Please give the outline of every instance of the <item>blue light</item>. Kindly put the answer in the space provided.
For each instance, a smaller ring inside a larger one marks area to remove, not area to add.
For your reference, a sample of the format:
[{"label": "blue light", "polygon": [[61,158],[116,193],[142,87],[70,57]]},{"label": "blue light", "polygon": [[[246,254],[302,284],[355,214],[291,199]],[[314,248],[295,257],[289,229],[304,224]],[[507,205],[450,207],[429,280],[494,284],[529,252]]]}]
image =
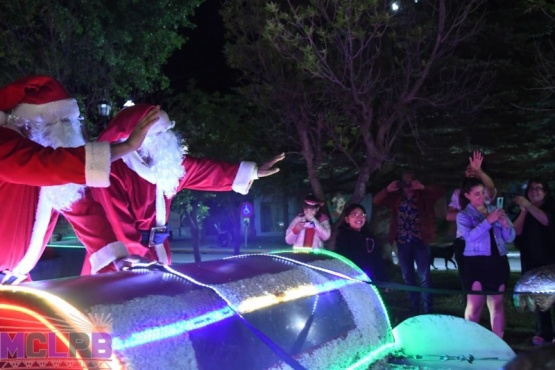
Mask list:
[{"label": "blue light", "polygon": [[126,339],[114,337],[112,341],[112,349],[120,351],[141,345],[150,343],[177,336],[196,329],[202,328],[230,317],[235,314],[228,306],[221,309],[207,313],[203,315],[186,320],[182,320],[174,323],[154,328],[150,328],[143,331],[134,333]]}]

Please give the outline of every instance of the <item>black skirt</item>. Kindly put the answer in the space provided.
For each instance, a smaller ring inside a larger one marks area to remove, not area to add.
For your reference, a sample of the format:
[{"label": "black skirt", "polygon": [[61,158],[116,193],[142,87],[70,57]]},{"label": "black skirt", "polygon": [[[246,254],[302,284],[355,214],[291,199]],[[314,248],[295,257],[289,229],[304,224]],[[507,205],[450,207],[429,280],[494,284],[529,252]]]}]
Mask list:
[{"label": "black skirt", "polygon": [[499,286],[504,285],[507,289],[507,285],[510,275],[510,267],[507,256],[500,256],[495,240],[493,236],[493,232],[491,229],[490,234],[491,256],[464,256],[464,263],[463,282],[465,290],[472,291],[472,284],[476,281],[480,282],[483,291],[499,291]]}]

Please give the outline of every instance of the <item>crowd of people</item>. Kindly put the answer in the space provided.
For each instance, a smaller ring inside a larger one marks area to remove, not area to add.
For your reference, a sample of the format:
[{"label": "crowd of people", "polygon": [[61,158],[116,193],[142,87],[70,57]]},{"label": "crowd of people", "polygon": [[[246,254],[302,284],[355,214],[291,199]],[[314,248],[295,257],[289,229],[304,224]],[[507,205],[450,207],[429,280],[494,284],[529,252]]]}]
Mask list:
[{"label": "crowd of people", "polygon": [[[459,188],[454,191],[446,209],[446,221],[456,222],[456,236],[452,246],[455,254],[462,289],[466,296],[465,319],[475,322],[480,322],[484,305],[488,308],[492,332],[502,338],[505,330],[505,317],[504,296],[510,276],[508,253],[509,244],[513,243],[520,252],[522,273],[547,265],[555,264],[555,228],[552,221],[555,216],[555,200],[551,197],[548,183],[540,179],[530,180],[523,195],[518,195],[512,200],[521,210],[512,221],[503,207],[492,203],[494,199],[499,199],[493,180],[482,168],[484,158],[481,152],[475,151],[471,156]],[[430,270],[432,260],[430,244],[436,236],[436,217],[433,206],[446,193],[441,186],[422,184],[416,177],[414,171],[402,172],[401,179],[392,182],[373,196],[373,204],[387,208],[392,212],[389,222],[389,243],[396,246],[396,254],[404,283],[413,288],[409,289],[410,315],[433,312],[433,288]],[[324,246],[356,263],[373,281],[381,282],[387,279],[384,256],[367,226],[367,213],[363,205],[355,203],[347,203],[338,222],[337,235],[333,244]],[[311,202],[318,205],[319,209],[307,212],[306,199],[303,212],[295,218],[287,230],[286,240],[290,245],[320,248],[330,236],[328,218],[320,212],[324,202],[315,199]],[[538,346],[555,340],[555,328],[552,318],[553,309],[544,313],[537,308],[536,313],[536,328],[532,343]],[[301,233],[317,210],[321,219],[326,219],[325,233],[318,233],[317,241],[312,244],[302,241],[307,238]]]},{"label": "crowd of people", "polygon": [[[0,88],[0,195],[3,205],[0,222],[5,247],[0,257],[0,284],[15,284],[30,280],[29,273],[36,264],[53,232],[58,216],[63,214],[87,250],[82,274],[93,274],[117,270],[130,261],[155,261],[171,263],[167,224],[171,199],[179,190],[230,191],[247,194],[254,180],[272,175],[280,170],[274,166],[285,157],[280,154],[260,166],[253,162],[229,163],[191,156],[183,151],[168,114],[155,105],[140,104],[121,110],[107,126],[96,142],[85,142],[77,102],[58,81],[48,76],[29,76]],[[553,226],[555,207],[547,182],[539,179],[530,180],[524,194],[513,199],[521,211],[512,222],[503,209],[492,204],[497,192],[492,179],[482,169],[483,155],[475,151],[470,158],[461,187],[454,192],[447,208],[446,219],[457,223],[456,237],[453,244],[463,290],[467,292],[465,318],[478,323],[485,304],[489,309],[492,331],[502,338],[505,327],[503,296],[509,279],[508,244],[514,242],[521,254],[522,272],[555,263],[555,230]],[[421,287],[408,292],[412,315],[433,312],[430,244],[436,236],[435,204],[445,193],[444,187],[422,183],[413,171],[404,171],[400,179],[392,182],[374,195],[372,204],[390,209],[389,242],[395,246],[404,284]],[[297,247],[332,249],[355,263],[374,281],[385,281],[387,277],[381,247],[370,232],[365,207],[357,203],[342,203],[332,218],[323,201],[310,194],[302,202],[302,210],[291,222],[285,233],[286,242]],[[534,344],[555,341],[551,312],[537,311]],[[333,246],[326,245],[332,235],[331,219],[339,224]]]}]

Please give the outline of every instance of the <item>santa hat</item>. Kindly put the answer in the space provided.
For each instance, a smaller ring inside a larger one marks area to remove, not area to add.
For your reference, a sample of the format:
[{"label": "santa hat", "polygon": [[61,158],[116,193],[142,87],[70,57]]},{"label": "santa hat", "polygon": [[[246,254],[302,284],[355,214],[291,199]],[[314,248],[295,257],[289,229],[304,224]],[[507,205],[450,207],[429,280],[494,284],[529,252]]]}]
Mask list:
[{"label": "santa hat", "polygon": [[110,122],[104,130],[99,136],[97,140],[112,143],[114,143],[128,138],[139,121],[152,109],[154,109],[154,105],[142,104],[138,104],[122,109]]},{"label": "santa hat", "polygon": [[63,86],[57,81],[51,77],[47,76],[29,76],[8,85],[0,89],[0,125],[4,125],[7,120],[7,114],[11,112],[14,115],[30,121],[41,122],[53,122],[61,118],[77,118],[80,114],[76,100],[71,97]]},{"label": "santa hat", "polygon": [[304,200],[304,205],[307,206],[314,207],[314,208],[322,206],[324,203],[320,201],[314,196],[311,194],[309,194]]},{"label": "santa hat", "polygon": [[[136,104],[136,105],[124,108],[113,118],[106,128],[100,135],[97,140],[112,143],[127,139],[142,118],[151,110],[155,108],[155,105],[143,104]],[[166,113],[160,110],[160,119],[150,128],[149,132],[154,132],[159,129],[161,130],[165,128],[170,127],[171,123]]]}]

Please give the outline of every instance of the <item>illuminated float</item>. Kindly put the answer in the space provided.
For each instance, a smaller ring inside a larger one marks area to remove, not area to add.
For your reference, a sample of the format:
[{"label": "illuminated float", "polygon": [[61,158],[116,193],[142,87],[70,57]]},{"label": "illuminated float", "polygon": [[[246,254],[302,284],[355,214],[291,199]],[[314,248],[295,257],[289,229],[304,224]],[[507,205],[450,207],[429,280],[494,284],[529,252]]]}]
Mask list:
[{"label": "illuminated float", "polygon": [[551,264],[529,270],[522,275],[517,282],[514,289],[515,294],[513,299],[514,305],[519,311],[523,312],[527,310],[534,312],[537,308],[544,312],[550,309],[555,302],[555,264]]},{"label": "illuminated float", "polygon": [[[486,329],[458,318],[438,315],[424,315],[409,320],[392,330],[385,307],[378,292],[363,272],[351,262],[329,251],[302,248],[266,254],[244,255],[206,262],[169,266],[153,264],[122,272],[30,283],[19,286],[2,286],[0,290],[0,365],[28,361],[30,368],[37,368],[39,360],[47,369],[53,360],[61,368],[97,369],[101,368],[156,369],[347,369],[388,368],[391,358],[404,365],[422,359],[430,368],[445,358],[419,358],[421,338],[427,337],[425,353],[437,353],[438,347],[445,347],[443,320],[449,320],[457,328],[468,331],[468,327],[484,329],[476,336],[488,338],[490,352],[499,349],[495,354],[497,360],[486,366],[477,365],[481,358],[471,361],[467,358],[449,363],[450,368],[497,368],[515,355],[510,348]],[[475,347],[482,343],[474,336],[462,341]],[[458,356],[469,348],[459,347],[455,349]],[[448,356],[452,353],[439,352]]]}]

